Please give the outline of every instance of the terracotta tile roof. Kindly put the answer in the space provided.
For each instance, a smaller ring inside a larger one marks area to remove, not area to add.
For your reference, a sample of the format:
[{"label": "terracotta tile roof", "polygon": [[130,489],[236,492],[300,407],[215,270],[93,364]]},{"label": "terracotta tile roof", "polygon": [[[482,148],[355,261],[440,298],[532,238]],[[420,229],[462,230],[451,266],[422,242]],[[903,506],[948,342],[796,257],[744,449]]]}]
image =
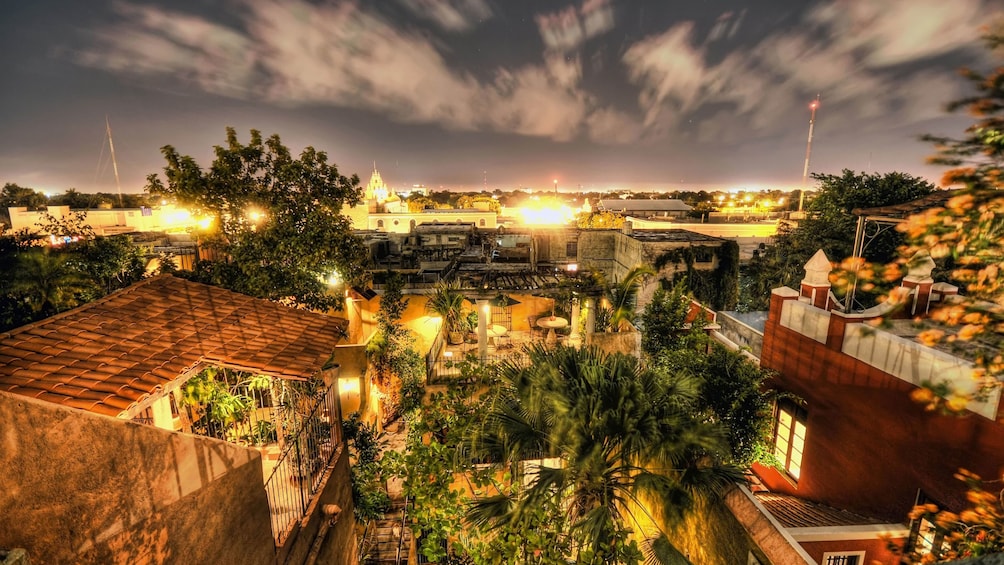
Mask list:
[{"label": "terracotta tile roof", "polygon": [[754,495],[782,526],[789,528],[864,525],[885,523],[884,521],[867,517],[848,511],[813,502],[794,496],[768,492],[758,492]]},{"label": "terracotta tile roof", "polygon": [[114,417],[200,363],[218,364],[283,378],[306,379],[317,373],[329,359],[347,324],[345,320],[289,307],[222,289],[163,274],[136,284],[81,307],[0,335],[0,390],[33,397]]}]

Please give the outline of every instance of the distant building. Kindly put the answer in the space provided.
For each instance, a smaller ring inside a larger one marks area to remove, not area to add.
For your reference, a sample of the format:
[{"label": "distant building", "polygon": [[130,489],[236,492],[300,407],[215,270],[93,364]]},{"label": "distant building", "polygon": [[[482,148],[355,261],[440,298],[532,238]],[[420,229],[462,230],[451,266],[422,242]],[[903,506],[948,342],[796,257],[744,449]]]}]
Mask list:
[{"label": "distant building", "polygon": [[[183,233],[199,225],[199,220],[186,210],[170,205],[152,208],[120,209],[93,209],[80,211],[84,216],[83,221],[93,229],[96,235],[105,236],[134,232],[150,232]],[[47,214],[57,220],[70,219],[72,212],[69,206],[49,206],[46,210],[30,211],[24,207],[12,207],[8,208],[13,232],[25,229],[30,232],[41,233]],[[62,234],[50,234],[56,236]]]},{"label": "distant building", "polygon": [[611,212],[643,218],[656,217],[685,218],[693,208],[682,201],[677,199],[657,199],[653,200],[643,199],[601,199],[599,203],[598,209],[604,211]]},{"label": "distant building", "polygon": [[470,223],[481,229],[496,229],[498,225],[498,215],[494,211],[475,209],[440,209],[411,212],[406,201],[388,189],[378,170],[374,169],[363,195],[363,202],[355,206],[343,208],[342,213],[348,217],[354,230],[402,234],[409,234],[419,225],[426,223]]}]

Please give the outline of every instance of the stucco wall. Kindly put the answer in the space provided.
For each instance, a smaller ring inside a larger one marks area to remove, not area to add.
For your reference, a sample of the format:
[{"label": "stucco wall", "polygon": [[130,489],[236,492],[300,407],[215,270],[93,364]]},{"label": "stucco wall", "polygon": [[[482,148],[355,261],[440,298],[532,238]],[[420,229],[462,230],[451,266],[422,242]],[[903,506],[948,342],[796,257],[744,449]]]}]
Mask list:
[{"label": "stucco wall", "polygon": [[975,415],[963,417],[935,414],[909,398],[909,394],[915,387],[876,368],[779,324],[783,299],[776,293],[772,298],[770,316],[765,328],[761,366],[779,373],[772,386],[793,393],[806,401],[807,430],[800,478],[796,485],[773,468],[757,467],[757,472],[771,490],[795,495],[893,522],[902,522],[913,505],[918,487],[931,497],[957,511],[964,503],[964,484],[952,477],[961,466],[986,477],[999,477],[1004,470],[1004,425]]},{"label": "stucco wall", "polygon": [[89,413],[0,392],[0,467],[3,479],[0,498],[0,546],[26,548],[33,563],[94,563],[107,564],[164,563],[265,564],[274,562],[274,550],[259,452],[216,440],[177,433]]},{"label": "stucco wall", "polygon": [[695,565],[745,565],[751,550],[763,564],[771,562],[756,545],[744,527],[729,510],[722,500],[698,497],[692,512],[687,515],[679,524],[666,532],[672,544]]}]

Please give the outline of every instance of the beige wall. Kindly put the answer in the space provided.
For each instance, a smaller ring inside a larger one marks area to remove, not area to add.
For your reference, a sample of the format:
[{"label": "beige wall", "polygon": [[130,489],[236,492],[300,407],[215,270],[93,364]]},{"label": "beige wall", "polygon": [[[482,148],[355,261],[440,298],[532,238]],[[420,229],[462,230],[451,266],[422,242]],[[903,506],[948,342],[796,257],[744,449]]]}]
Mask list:
[{"label": "beige wall", "polygon": [[274,549],[259,452],[213,439],[182,434],[102,416],[0,392],[0,467],[4,483],[0,491],[0,546],[27,548],[33,563],[94,563],[107,564],[164,563],[265,564],[274,562]]}]

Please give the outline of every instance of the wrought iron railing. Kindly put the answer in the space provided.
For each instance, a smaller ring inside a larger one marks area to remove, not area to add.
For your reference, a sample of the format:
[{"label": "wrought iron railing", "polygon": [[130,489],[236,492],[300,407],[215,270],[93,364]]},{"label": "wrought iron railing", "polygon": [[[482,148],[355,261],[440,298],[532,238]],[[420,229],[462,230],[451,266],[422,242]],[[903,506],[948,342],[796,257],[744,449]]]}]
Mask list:
[{"label": "wrought iron railing", "polygon": [[286,434],[280,434],[281,451],[265,483],[271,514],[272,530],[276,545],[281,545],[292,531],[293,524],[305,516],[311,501],[321,487],[325,469],[329,466],[338,454],[341,441],[341,428],[338,418],[338,397],[336,389],[332,387],[308,410],[300,412],[294,407],[282,407],[290,412],[291,426]]}]

